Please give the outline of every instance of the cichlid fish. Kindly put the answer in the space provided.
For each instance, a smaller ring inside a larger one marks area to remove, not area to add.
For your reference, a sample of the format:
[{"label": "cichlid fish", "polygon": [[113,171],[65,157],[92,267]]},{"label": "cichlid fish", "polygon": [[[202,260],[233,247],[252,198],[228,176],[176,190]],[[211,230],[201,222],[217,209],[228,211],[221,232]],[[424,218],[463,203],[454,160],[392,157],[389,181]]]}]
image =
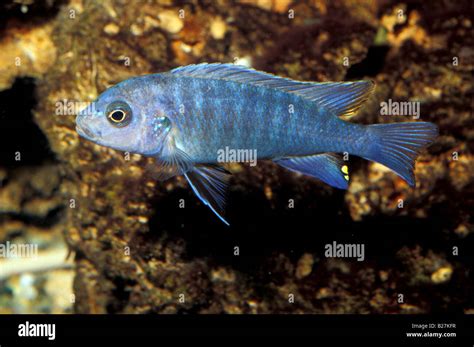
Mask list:
[{"label": "cichlid fish", "polygon": [[394,171],[411,186],[415,186],[414,163],[420,150],[435,140],[438,131],[434,124],[426,122],[414,122],[364,125],[351,123],[341,119],[355,114],[374,89],[374,82],[365,80],[352,82],[300,82],[236,65],[215,63],[184,66],[168,72],[137,77],[126,80],[106,90],[88,107],[76,116],[77,132],[90,141],[119,150],[155,157],[160,167],[160,180],[183,174],[195,193],[224,222],[228,224],[223,216],[226,190],[230,174],[218,165],[223,159],[219,157],[223,149],[254,150],[260,159],[269,159],[290,170],[314,177],[336,188],[344,189],[348,187],[349,175],[348,168],[338,153],[347,153],[380,163]]}]

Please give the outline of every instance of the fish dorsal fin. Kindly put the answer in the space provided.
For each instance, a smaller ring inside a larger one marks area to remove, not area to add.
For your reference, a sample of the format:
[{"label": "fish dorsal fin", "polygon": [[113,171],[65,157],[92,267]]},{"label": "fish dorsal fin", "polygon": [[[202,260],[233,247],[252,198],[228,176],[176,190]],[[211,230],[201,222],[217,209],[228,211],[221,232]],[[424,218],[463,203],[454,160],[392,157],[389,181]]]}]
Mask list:
[{"label": "fish dorsal fin", "polygon": [[297,81],[281,77],[268,73],[259,71],[243,66],[232,64],[211,63],[213,64],[203,63],[175,68],[169,72],[173,74],[198,78],[217,79],[231,81],[280,90],[286,92],[296,94],[306,99],[317,103],[320,107],[325,108],[335,115],[343,117],[349,117],[354,115],[370,95],[374,88],[374,82],[369,80],[365,80],[350,82],[307,82]]},{"label": "fish dorsal fin", "polygon": [[370,80],[359,80],[361,81],[347,82],[330,82],[314,83],[311,88],[304,89],[298,92],[297,93],[318,103],[323,108],[329,109],[334,115],[346,118],[354,116],[362,105],[369,97],[373,91],[375,86],[374,82]]}]

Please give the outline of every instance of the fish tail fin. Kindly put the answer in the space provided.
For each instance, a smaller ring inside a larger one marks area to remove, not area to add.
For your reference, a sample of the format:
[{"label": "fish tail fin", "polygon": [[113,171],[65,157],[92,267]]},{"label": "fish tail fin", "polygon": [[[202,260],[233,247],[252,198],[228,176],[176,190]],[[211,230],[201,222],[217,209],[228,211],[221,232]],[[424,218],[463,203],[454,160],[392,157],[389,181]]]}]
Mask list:
[{"label": "fish tail fin", "polygon": [[415,178],[413,173],[415,161],[421,150],[433,142],[438,134],[438,129],[435,124],[427,122],[407,122],[403,123],[381,124],[369,125],[370,133],[373,138],[373,144],[364,158],[373,161],[377,162],[389,168],[406,181],[411,186],[415,186]]}]

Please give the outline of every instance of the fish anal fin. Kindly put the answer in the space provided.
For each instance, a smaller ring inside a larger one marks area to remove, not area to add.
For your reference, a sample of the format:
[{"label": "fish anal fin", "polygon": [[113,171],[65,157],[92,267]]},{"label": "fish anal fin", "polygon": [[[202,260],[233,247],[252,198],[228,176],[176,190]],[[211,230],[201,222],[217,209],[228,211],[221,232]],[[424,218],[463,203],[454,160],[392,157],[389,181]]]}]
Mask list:
[{"label": "fish anal fin", "polygon": [[331,153],[323,153],[309,156],[286,158],[275,160],[276,163],[289,170],[307,175],[318,179],[334,187],[341,189],[348,189],[349,173],[347,164],[338,155]]}]

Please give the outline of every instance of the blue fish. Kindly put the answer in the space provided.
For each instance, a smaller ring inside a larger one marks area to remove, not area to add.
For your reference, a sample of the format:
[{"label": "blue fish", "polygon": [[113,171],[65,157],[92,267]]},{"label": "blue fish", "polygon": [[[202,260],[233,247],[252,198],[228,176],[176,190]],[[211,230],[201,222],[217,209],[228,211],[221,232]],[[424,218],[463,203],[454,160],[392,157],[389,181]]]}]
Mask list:
[{"label": "blue fish", "polygon": [[438,134],[437,126],[428,122],[413,122],[365,125],[352,123],[344,120],[356,113],[374,89],[374,82],[366,80],[347,82],[303,82],[280,77],[233,64],[207,63],[180,67],[168,72],[137,77],[126,80],[106,90],[88,107],[76,116],[76,131],[83,137],[98,144],[118,150],[137,153],[156,158],[162,180],[178,175],[184,175],[195,193],[224,223],[229,224],[224,218],[225,195],[230,173],[221,167],[223,150],[234,155],[228,161],[235,160],[236,155],[246,150],[256,152],[259,160],[269,159],[287,169],[314,177],[336,188],[344,189],[348,187],[349,175],[348,168],[341,155],[345,153],[380,163],[394,171],[411,186],[416,185],[413,172],[415,160],[421,149],[432,143]]}]

